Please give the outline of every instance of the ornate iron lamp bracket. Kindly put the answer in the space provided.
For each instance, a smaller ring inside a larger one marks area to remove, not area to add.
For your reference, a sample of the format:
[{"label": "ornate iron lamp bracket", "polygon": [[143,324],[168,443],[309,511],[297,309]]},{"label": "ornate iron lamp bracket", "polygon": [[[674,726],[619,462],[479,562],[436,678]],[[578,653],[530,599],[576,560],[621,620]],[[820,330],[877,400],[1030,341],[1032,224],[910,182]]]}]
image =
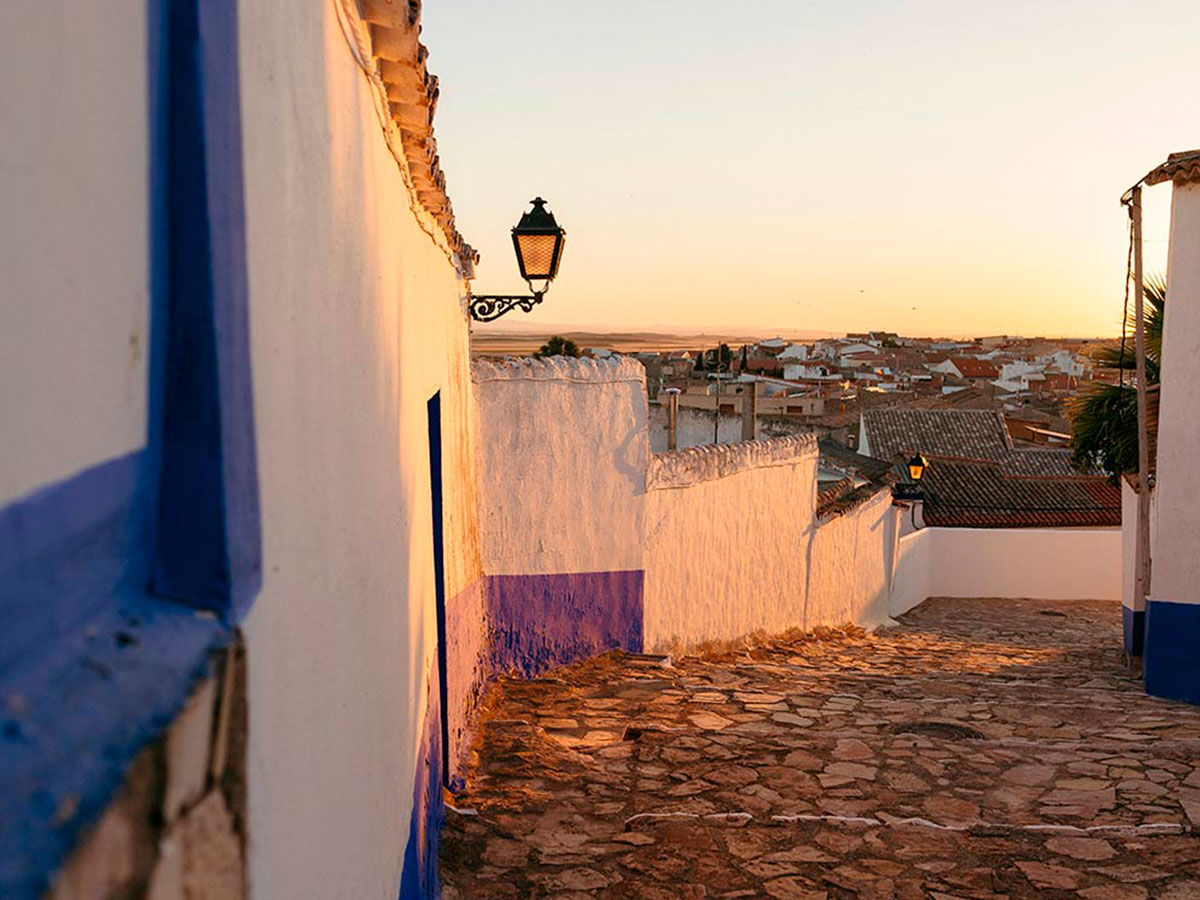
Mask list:
[{"label": "ornate iron lamp bracket", "polygon": [[518,308],[527,313],[532,311],[533,307],[541,302],[545,292],[541,291],[530,295],[472,295],[469,302],[469,311],[472,318],[477,321],[488,322],[497,319],[513,309]]}]

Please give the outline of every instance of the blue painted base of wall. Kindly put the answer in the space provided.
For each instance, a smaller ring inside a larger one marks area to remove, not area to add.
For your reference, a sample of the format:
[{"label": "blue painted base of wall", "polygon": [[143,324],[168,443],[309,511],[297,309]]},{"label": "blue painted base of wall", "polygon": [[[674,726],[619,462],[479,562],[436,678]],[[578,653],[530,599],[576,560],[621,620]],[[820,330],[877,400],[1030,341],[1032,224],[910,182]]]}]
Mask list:
[{"label": "blue painted base of wall", "polygon": [[1145,632],[1145,610],[1135,611],[1128,607],[1122,606],[1124,647],[1127,654],[1132,657],[1138,657],[1143,656]]},{"label": "blue painted base of wall", "polygon": [[447,712],[448,766],[452,785],[454,776],[460,774],[465,753],[484,692],[491,674],[487,614],[487,579],[482,578],[447,600],[447,651],[446,656],[448,701],[445,705]]},{"label": "blue painted base of wall", "polygon": [[436,690],[432,690],[422,731],[421,749],[418,756],[413,793],[413,801],[408,840],[404,853],[399,900],[441,900],[441,887],[438,872],[438,858],[441,829],[444,818],[442,787],[441,719]]},{"label": "blue painted base of wall", "polygon": [[529,678],[550,668],[618,649],[634,652],[642,651],[644,571],[638,570],[604,572],[490,576],[488,580],[488,614],[492,630],[491,667],[493,672],[514,671]]},{"label": "blue painted base of wall", "polygon": [[1200,704],[1200,605],[1150,600],[1147,604],[1145,619],[1145,639],[1143,668],[1147,692],[1156,696]]}]

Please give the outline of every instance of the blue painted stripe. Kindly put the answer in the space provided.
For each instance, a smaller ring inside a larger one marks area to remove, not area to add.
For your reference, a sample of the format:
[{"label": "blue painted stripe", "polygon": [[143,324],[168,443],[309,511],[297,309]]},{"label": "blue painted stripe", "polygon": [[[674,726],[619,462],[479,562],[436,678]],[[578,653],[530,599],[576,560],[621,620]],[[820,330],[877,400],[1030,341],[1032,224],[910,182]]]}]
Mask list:
[{"label": "blue painted stripe", "polygon": [[1200,605],[1149,600],[1146,607],[1143,670],[1147,692],[1156,696],[1200,704]]},{"label": "blue painted stripe", "polygon": [[23,667],[19,678],[6,678],[0,686],[4,702],[0,737],[0,897],[32,899],[44,895],[53,873],[69,855],[83,829],[106,808],[137,752],[164,729],[182,707],[195,681],[206,673],[208,651],[227,642],[230,636],[214,619],[136,594],[109,595],[110,607],[55,638],[36,662]]},{"label": "blue painted stripe", "polygon": [[445,813],[442,789],[443,782],[441,736],[443,731],[436,685],[431,685],[414,780],[412,809],[410,817],[409,834],[403,857],[399,900],[439,900],[441,892],[438,864],[441,831]]},{"label": "blue painted stripe", "polygon": [[488,615],[494,637],[491,667],[494,672],[515,671],[528,677],[554,667],[619,648],[638,653],[642,650],[644,572],[640,570],[623,571],[490,576],[488,580]]},{"label": "blue painted stripe", "polygon": [[1144,610],[1135,611],[1128,607],[1123,606],[1123,632],[1124,646],[1126,653],[1133,657],[1139,657],[1143,655],[1145,628],[1145,614]]},{"label": "blue painted stripe", "polygon": [[0,509],[0,622],[0,676],[9,677],[89,617],[112,606],[114,596],[123,585],[140,587],[145,565],[144,543],[147,526],[141,471],[145,453],[135,452],[100,464]]},{"label": "blue painted stripe", "polygon": [[465,758],[475,720],[490,676],[489,623],[487,617],[487,580],[482,577],[447,600],[446,615],[446,701],[443,706],[448,722],[443,731],[447,745],[444,758],[448,767],[446,774],[448,782],[453,789]]}]

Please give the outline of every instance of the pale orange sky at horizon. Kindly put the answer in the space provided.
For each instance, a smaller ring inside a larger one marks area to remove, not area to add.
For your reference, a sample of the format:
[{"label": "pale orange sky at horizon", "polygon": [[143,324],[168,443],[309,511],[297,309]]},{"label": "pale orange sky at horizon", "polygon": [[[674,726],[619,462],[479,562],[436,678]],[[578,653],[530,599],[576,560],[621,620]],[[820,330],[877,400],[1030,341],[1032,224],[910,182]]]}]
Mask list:
[{"label": "pale orange sky at horizon", "polygon": [[[521,292],[508,232],[533,195],[543,195],[569,234],[560,275],[540,309],[504,318],[507,328],[548,325],[614,329],[895,331],[905,334],[1036,334],[1095,337],[1119,332],[1127,234],[1120,194],[1170,152],[1200,147],[1194,111],[1195,36],[1200,33],[1200,4],[1149,0],[1134,7],[1116,2],[887,2],[831,4],[779,0],[573,3],[545,0],[432,0],[424,5],[424,39],[442,86],[435,131],[460,229],[483,254],[473,287],[477,293]],[[1146,190],[1146,267],[1153,272],[1165,265],[1170,187]]]}]

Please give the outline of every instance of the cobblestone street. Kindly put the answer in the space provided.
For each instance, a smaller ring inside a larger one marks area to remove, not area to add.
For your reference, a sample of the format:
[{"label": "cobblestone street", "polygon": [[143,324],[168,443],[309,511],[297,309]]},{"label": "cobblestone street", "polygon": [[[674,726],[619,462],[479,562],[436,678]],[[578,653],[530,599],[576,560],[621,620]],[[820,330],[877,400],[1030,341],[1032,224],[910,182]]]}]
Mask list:
[{"label": "cobblestone street", "polygon": [[994,900],[1037,897],[1081,900],[1200,900],[1200,842],[1191,831],[1200,819],[1200,710],[1147,697],[1121,664],[1119,604],[1083,601],[932,600],[903,618],[901,626],[873,635],[855,631],[786,636],[757,648],[670,660],[612,654],[527,681],[504,679],[489,692],[471,781],[447,815],[441,866],[448,898],[778,898],[782,900]]}]

